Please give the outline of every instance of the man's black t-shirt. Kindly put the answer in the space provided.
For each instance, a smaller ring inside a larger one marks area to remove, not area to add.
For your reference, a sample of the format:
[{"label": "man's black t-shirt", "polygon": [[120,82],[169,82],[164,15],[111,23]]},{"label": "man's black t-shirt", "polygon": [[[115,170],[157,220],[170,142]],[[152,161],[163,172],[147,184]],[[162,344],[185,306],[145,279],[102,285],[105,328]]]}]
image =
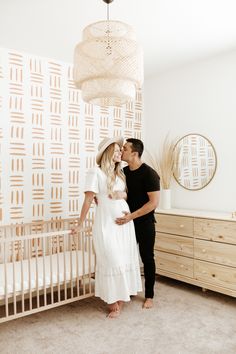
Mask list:
[{"label": "man's black t-shirt", "polygon": [[[144,162],[138,169],[134,170],[130,170],[128,165],[124,168],[124,172],[126,177],[127,191],[128,189],[127,196],[127,202],[129,206],[131,212],[132,212],[140,208],[149,201],[149,198],[147,192],[160,191],[160,179],[156,171],[146,164]],[[134,219],[134,224],[138,223],[148,219],[154,221],[154,210],[149,213],[138,218]]]}]

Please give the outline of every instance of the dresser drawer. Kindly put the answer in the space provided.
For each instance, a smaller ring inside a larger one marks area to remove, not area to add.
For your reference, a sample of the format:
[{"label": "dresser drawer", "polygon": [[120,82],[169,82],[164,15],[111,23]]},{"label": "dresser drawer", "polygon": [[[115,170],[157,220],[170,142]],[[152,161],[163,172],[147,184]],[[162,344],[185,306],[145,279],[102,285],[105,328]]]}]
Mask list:
[{"label": "dresser drawer", "polygon": [[236,267],[236,245],[224,244],[216,242],[202,240],[196,239],[194,243],[194,257],[198,259],[204,260],[224,265]]},{"label": "dresser drawer", "polygon": [[227,243],[236,244],[236,222],[230,221],[217,220],[196,218],[194,221],[194,233],[196,238],[205,239],[214,241]]},{"label": "dresser drawer", "polygon": [[193,257],[193,238],[191,238],[161,233],[157,232],[156,234],[155,247],[156,250],[167,252],[183,256],[192,257]]},{"label": "dresser drawer", "polygon": [[219,265],[212,263],[196,260],[194,262],[194,268],[195,278],[198,280],[207,282],[213,285],[222,287],[234,290],[236,290],[236,268]]},{"label": "dresser drawer", "polygon": [[155,251],[155,256],[157,272],[158,274],[158,269],[163,270],[181,275],[182,275],[193,278],[193,259],[172,254],[164,253],[166,252]]},{"label": "dresser drawer", "polygon": [[174,215],[160,214],[156,213],[156,230],[159,232],[167,233],[186,236],[193,237],[193,218],[191,217],[178,216]]}]

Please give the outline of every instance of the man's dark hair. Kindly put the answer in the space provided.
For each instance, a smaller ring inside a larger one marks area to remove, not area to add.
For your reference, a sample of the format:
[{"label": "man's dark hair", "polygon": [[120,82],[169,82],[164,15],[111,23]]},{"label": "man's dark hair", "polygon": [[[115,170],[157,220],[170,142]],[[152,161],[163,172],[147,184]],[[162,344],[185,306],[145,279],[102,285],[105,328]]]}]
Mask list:
[{"label": "man's dark hair", "polygon": [[131,148],[132,150],[132,152],[138,152],[139,159],[141,157],[144,149],[144,145],[142,141],[138,139],[133,138],[129,138],[125,140],[127,141],[127,142],[132,144]]}]

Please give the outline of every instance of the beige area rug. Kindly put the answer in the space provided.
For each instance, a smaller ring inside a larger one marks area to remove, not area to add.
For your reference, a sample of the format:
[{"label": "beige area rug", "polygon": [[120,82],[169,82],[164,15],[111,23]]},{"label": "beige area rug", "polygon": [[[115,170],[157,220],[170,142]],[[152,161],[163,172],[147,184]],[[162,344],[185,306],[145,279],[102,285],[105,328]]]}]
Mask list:
[{"label": "beige area rug", "polygon": [[133,298],[131,302],[125,305],[122,313],[118,319],[106,319],[106,307],[102,301],[96,298],[82,300],[72,304],[43,312],[6,323],[0,325],[0,353],[68,353],[91,354],[236,354],[236,299],[209,291],[204,294],[200,288],[162,277],[157,277],[156,287],[155,308],[148,310],[143,310],[141,306],[143,301],[142,294]]}]

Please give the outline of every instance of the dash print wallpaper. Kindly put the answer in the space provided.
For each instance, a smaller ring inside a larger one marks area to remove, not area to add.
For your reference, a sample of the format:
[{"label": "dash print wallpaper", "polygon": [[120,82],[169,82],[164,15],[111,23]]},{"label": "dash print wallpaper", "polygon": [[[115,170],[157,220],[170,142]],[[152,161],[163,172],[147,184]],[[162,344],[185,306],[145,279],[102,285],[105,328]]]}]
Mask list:
[{"label": "dash print wallpaper", "polygon": [[95,159],[97,147],[101,139],[106,136],[121,135],[125,137],[132,137],[141,138],[142,122],[142,101],[141,92],[137,92],[135,103],[131,103],[121,107],[111,108],[94,106],[84,103],[81,98],[80,91],[75,88],[72,77],[72,65],[70,64],[2,48],[0,48],[0,200],[0,223],[5,224],[74,217],[78,217],[83,199],[83,187],[86,170],[95,165]]}]

